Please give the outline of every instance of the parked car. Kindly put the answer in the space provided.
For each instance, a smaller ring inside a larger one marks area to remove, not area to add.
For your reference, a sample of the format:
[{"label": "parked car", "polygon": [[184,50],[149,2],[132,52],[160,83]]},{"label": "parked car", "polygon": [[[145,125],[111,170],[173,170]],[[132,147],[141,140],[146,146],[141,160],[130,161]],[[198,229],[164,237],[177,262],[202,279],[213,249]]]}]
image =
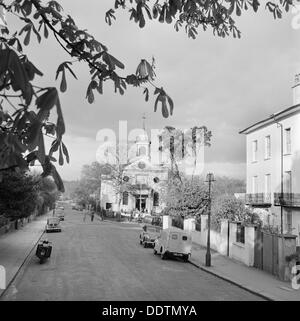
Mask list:
[{"label": "parked car", "polygon": [[154,247],[154,243],[156,238],[160,235],[160,228],[152,225],[145,225],[144,227],[143,225],[143,230],[140,234],[139,238],[140,240],[140,244],[144,245],[145,248],[150,246],[153,247]]},{"label": "parked car", "polygon": [[52,218],[48,218],[47,221],[46,227],[45,229],[47,233],[50,232],[61,232],[61,228],[60,221],[59,217],[50,217]]},{"label": "parked car", "polygon": [[56,216],[61,220],[59,221],[64,221],[65,220],[65,216],[64,211],[60,210],[61,211],[56,212]]},{"label": "parked car", "polygon": [[162,259],[166,259],[167,257],[176,256],[182,257],[185,262],[187,262],[191,254],[192,244],[192,239],[190,234],[186,231],[175,228],[170,228],[162,230],[159,236],[155,241],[154,246],[154,254],[160,254]]},{"label": "parked car", "polygon": [[154,225],[159,225],[157,226],[161,225],[162,221],[161,217],[159,216],[145,215],[143,219],[142,220],[144,223]]}]

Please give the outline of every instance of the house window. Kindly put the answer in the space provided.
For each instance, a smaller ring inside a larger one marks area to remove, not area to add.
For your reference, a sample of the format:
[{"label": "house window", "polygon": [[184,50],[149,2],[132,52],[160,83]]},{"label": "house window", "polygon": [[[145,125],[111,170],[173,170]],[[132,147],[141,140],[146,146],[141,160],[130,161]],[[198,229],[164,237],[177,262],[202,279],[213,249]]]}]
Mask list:
[{"label": "house window", "polygon": [[266,174],[265,177],[265,194],[267,194],[267,195],[271,193],[271,176],[270,174]]},{"label": "house window", "polygon": [[128,205],[128,192],[124,191],[126,192],[123,192],[123,205]]},{"label": "house window", "polygon": [[288,194],[292,193],[292,175],[291,171],[287,171],[286,173],[285,171],[285,180],[284,178],[285,185],[284,183],[285,187],[284,192]]},{"label": "house window", "polygon": [[258,141],[256,140],[252,142],[252,161],[257,161],[257,157],[258,145]]},{"label": "house window", "polygon": [[286,130],[285,128],[285,154],[291,154],[291,128],[287,128]]},{"label": "house window", "polygon": [[269,159],[271,156],[271,138],[270,136],[266,136],[265,139],[265,159]]},{"label": "house window", "polygon": [[292,223],[292,210],[290,209],[286,209],[285,216],[286,227],[285,225],[286,231],[287,233],[291,233],[293,232]]},{"label": "house window", "polygon": [[252,193],[254,194],[258,193],[258,176],[253,176],[252,179]]},{"label": "house window", "polygon": [[236,242],[243,243],[244,245],[245,241],[245,228],[241,223],[237,223],[236,240]]}]

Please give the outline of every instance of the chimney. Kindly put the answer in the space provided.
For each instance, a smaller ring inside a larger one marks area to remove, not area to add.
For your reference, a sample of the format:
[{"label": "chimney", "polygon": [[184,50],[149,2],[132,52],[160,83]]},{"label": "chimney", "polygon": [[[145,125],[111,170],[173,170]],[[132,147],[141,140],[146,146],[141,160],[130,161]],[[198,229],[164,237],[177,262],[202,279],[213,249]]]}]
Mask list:
[{"label": "chimney", "polygon": [[292,87],[293,91],[293,105],[295,105],[300,104],[300,74],[297,74],[295,77],[295,85]]}]

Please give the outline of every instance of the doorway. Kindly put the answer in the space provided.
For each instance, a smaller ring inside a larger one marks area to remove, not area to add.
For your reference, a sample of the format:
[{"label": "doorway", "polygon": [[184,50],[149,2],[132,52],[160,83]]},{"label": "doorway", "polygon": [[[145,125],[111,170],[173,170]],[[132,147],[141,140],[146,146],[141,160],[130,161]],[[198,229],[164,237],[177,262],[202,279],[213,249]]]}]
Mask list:
[{"label": "doorway", "polygon": [[146,208],[146,197],[136,197],[136,209],[142,212],[144,212]]}]

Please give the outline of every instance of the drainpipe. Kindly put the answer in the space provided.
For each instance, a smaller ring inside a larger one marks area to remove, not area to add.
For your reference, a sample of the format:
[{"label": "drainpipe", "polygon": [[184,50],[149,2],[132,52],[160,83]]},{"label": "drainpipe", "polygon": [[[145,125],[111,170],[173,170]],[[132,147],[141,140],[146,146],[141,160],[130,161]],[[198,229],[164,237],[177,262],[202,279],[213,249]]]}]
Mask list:
[{"label": "drainpipe", "polygon": [[280,197],[281,215],[281,234],[283,234],[283,200],[284,196],[283,189],[283,125],[277,121],[276,122],[275,115],[271,115],[271,118],[272,116],[274,120],[277,125],[277,127],[280,127],[281,131],[281,188]]}]

